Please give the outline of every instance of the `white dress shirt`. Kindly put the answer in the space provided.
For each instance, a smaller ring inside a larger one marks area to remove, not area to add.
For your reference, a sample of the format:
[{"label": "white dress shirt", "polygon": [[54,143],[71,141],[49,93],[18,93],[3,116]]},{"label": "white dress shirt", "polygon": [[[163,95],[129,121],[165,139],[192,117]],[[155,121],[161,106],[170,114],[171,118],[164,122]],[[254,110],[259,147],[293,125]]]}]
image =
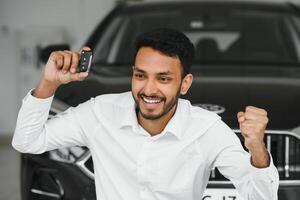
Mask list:
[{"label": "white dress shirt", "polygon": [[208,182],[211,169],[216,166],[224,176],[231,180],[240,195],[246,200],[276,200],[279,181],[278,171],[273,164],[272,158],[269,167],[261,169],[256,168],[250,164],[250,156],[242,147],[240,141],[233,131],[225,124],[217,114],[192,106],[188,100],[179,99],[177,110],[161,134],[151,137],[138,123],[135,110],[135,102],[130,92],[97,96],[82,104],[71,108],[51,119],[47,120],[53,96],[46,99],[38,99],[29,92],[24,99],[19,114],[12,144],[14,148],[21,152],[38,154],[61,147],[85,146],[89,148],[93,158],[97,200],[201,200],[204,191]]}]

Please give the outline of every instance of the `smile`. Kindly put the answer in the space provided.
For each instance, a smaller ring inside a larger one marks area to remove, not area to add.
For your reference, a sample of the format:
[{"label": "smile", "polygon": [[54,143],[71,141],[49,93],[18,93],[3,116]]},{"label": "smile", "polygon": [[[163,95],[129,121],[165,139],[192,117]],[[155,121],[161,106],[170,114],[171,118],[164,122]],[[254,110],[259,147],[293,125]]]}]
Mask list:
[{"label": "smile", "polygon": [[162,102],[163,99],[158,97],[147,97],[142,95],[141,97],[144,102],[150,104],[157,104],[161,102]]}]

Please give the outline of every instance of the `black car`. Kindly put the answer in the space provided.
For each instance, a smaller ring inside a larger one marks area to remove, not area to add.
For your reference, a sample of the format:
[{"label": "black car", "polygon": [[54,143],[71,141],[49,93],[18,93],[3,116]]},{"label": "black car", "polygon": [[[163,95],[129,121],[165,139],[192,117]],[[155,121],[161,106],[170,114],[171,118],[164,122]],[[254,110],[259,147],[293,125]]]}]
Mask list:
[{"label": "black car", "polygon": [[[94,51],[94,59],[89,77],[84,82],[74,82],[60,87],[55,95],[49,117],[56,115],[71,106],[75,106],[93,97],[101,94],[122,92],[130,90],[130,80],[132,72],[133,56],[133,43],[136,36],[140,33],[160,27],[166,27],[178,29],[186,34],[194,44],[196,48],[196,58],[193,66],[194,82],[188,94],[182,98],[188,98],[193,104],[218,113],[242,140],[235,114],[247,105],[252,105],[266,109],[269,114],[270,121],[267,128],[265,141],[280,175],[279,200],[294,200],[299,199],[300,193],[300,9],[297,5],[287,2],[253,1],[234,1],[208,0],[206,1],[196,1],[138,2],[119,5],[98,25],[84,45],[90,46]],[[93,162],[89,150],[85,147],[74,147],[51,151],[40,155],[22,154],[21,178],[22,200],[48,199],[73,200],[96,200],[93,176]],[[204,199],[209,200],[240,200],[232,184],[219,173],[217,169],[213,169]],[[55,50],[63,46],[58,45],[44,49],[41,53],[41,57],[46,58],[50,50]]]}]

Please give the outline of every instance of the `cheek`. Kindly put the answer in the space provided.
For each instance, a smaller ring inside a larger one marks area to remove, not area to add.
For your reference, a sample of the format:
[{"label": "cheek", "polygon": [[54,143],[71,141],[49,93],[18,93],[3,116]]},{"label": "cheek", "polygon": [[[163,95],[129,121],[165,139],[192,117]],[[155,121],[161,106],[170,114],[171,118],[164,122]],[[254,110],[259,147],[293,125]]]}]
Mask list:
[{"label": "cheek", "polygon": [[140,81],[138,81],[132,80],[131,83],[131,91],[135,94],[136,94],[141,90],[143,86]]},{"label": "cheek", "polygon": [[181,88],[179,87],[181,86],[177,86],[174,84],[172,85],[165,86],[161,88],[161,91],[169,100],[177,96],[178,95],[178,91],[179,93]]}]

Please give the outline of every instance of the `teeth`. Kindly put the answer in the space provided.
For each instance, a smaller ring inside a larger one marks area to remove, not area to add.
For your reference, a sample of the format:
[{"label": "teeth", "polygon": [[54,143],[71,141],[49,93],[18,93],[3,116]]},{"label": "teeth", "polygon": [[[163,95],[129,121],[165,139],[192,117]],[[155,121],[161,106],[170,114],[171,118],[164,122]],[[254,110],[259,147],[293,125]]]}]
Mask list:
[{"label": "teeth", "polygon": [[161,102],[161,99],[156,99],[143,97],[143,100],[147,103],[153,104]]}]

